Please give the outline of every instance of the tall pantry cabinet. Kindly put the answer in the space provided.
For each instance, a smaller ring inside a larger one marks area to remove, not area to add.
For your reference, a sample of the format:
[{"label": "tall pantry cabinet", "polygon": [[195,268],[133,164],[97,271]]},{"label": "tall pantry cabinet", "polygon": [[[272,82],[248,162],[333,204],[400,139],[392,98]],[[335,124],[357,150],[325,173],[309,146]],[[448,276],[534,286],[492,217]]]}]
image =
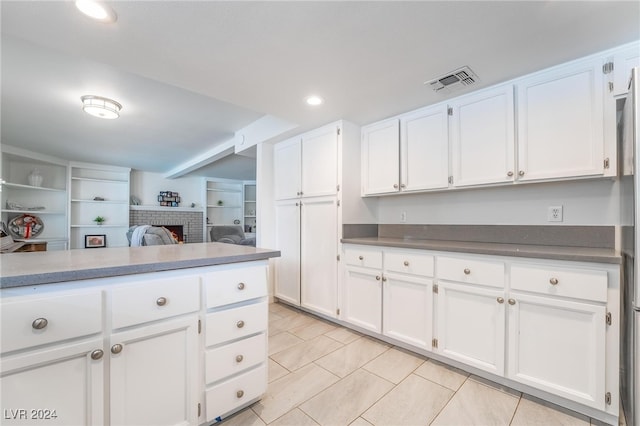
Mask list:
[{"label": "tall pantry cabinet", "polygon": [[341,188],[342,148],[345,137],[354,138],[356,144],[359,134],[356,129],[340,121],[280,143],[274,146],[274,188],[276,211],[276,248],[281,251],[281,257],[276,260],[275,297],[284,301],[330,317],[336,317],[338,304],[338,259],[342,221],[341,204]]}]

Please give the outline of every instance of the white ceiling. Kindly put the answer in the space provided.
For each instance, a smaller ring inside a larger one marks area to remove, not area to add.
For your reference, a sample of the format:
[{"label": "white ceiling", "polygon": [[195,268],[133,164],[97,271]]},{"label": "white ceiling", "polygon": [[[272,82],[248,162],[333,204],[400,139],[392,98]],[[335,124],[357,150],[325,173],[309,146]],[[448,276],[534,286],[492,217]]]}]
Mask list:
[{"label": "white ceiling", "polygon": [[[120,165],[142,170],[166,173],[229,140],[235,132],[266,114],[299,124],[299,132],[342,118],[362,125],[447,98],[423,86],[423,82],[467,64],[481,77],[474,90],[562,62],[640,39],[640,1],[513,1],[509,2],[461,1],[291,2],[201,1],[109,1],[119,16],[115,24],[96,23],[78,12],[72,1],[1,1],[2,49],[1,142],[72,160]],[[111,97],[124,105],[119,120],[100,120],[82,113],[79,99],[84,93]],[[247,158],[225,160],[225,174],[247,169]],[[318,108],[307,107],[302,100],[313,92],[325,97],[326,103]],[[214,175],[223,173],[213,165],[196,173]]]}]

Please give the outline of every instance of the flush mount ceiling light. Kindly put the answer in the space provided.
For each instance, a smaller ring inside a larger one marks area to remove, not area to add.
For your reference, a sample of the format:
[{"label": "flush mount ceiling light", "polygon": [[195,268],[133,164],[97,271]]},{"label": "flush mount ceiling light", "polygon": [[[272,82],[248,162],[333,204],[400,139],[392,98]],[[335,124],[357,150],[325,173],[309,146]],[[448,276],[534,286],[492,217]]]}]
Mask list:
[{"label": "flush mount ceiling light", "polygon": [[308,105],[312,106],[316,106],[320,105],[324,103],[324,101],[321,97],[314,95],[310,96],[308,96],[305,100]]},{"label": "flush mount ceiling light", "polygon": [[96,117],[106,119],[115,119],[119,117],[119,113],[122,108],[121,104],[113,100],[98,96],[86,95],[81,97],[84,112]]},{"label": "flush mount ceiling light", "polygon": [[100,1],[92,0],[76,0],[75,3],[76,6],[81,12],[95,20],[105,23],[113,23],[117,21],[117,16],[115,12],[111,7],[104,3]]}]

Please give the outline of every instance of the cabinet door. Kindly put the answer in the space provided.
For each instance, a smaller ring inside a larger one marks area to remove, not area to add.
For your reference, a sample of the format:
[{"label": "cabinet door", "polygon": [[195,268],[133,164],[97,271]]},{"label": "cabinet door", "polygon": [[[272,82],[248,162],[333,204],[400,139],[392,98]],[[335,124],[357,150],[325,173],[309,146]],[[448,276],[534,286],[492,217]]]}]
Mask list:
[{"label": "cabinet door", "polygon": [[302,139],[302,165],[301,172],[302,186],[301,193],[304,197],[319,196],[323,196],[336,194],[338,181],[338,149],[337,128],[334,126],[326,126],[314,132],[304,135]]},{"label": "cabinet door", "polygon": [[301,186],[301,144],[299,139],[293,139],[277,144],[274,148],[274,191],[276,200],[296,198],[300,196]]},{"label": "cabinet door", "polygon": [[514,113],[513,86],[505,85],[459,98],[451,104],[452,112],[451,122],[452,160],[453,182],[454,186],[464,186],[506,182],[513,181],[514,169]]},{"label": "cabinet door", "polygon": [[0,391],[3,410],[3,425],[22,424],[73,425],[104,425],[104,380],[103,376],[104,362],[102,355],[98,352],[93,356],[99,358],[94,360],[91,355],[95,351],[102,351],[104,341],[100,338],[78,344],[54,347],[16,356],[3,357],[1,362]]},{"label": "cabinet door", "polygon": [[614,87],[614,96],[623,95],[629,92],[629,82],[632,68],[640,66],[640,46],[634,43],[634,45],[621,50],[615,53],[614,58],[614,81],[613,79]]},{"label": "cabinet door", "polygon": [[448,357],[498,375],[504,375],[505,308],[504,295],[502,291],[480,288],[473,286],[456,284],[442,281],[438,283],[439,291],[437,298],[437,332],[438,346],[437,351]]},{"label": "cabinet door", "polygon": [[[200,383],[197,373],[197,366],[199,361],[197,335],[197,316],[188,317],[149,326],[145,326],[112,335],[111,339],[110,402],[111,423],[119,425],[173,425],[198,424],[197,408],[199,397],[197,390]],[[116,344],[122,345],[121,351],[117,352]]]},{"label": "cabinet door", "polygon": [[399,132],[399,119],[393,119],[362,128],[362,135],[362,195],[370,195],[399,192],[399,165],[400,155]]},{"label": "cabinet door", "polygon": [[407,191],[444,188],[448,186],[449,167],[448,136],[448,117],[446,104],[435,107],[424,109],[412,114],[401,118],[401,161],[400,165],[401,177],[401,190]]},{"label": "cabinet door", "polygon": [[599,175],[603,174],[604,168],[603,97],[603,75],[600,62],[589,61],[572,65],[535,75],[518,83],[518,179],[522,181],[530,180]]},{"label": "cabinet door", "polygon": [[432,280],[422,278],[405,276],[385,273],[383,309],[384,313],[383,322],[383,334],[401,341],[405,342],[422,349],[431,350],[432,346],[432,318],[433,312],[432,299]]},{"label": "cabinet door", "polygon": [[376,270],[363,268],[347,268],[345,271],[345,278],[342,290],[342,302],[341,319],[354,325],[377,333],[382,332],[382,275],[380,270]]},{"label": "cabinet door", "polygon": [[605,319],[605,306],[514,293],[509,301],[509,358],[508,377],[525,384],[601,410],[605,408]]},{"label": "cabinet door", "polygon": [[307,199],[303,200],[301,207],[301,257],[300,261],[301,275],[301,305],[322,314],[332,317],[336,317],[337,301],[337,265],[338,243],[337,201],[336,197],[319,197],[321,198]]},{"label": "cabinet door", "polygon": [[300,204],[298,200],[289,200],[276,202],[276,249],[280,250],[281,256],[275,259],[275,297],[296,305],[300,304]]}]

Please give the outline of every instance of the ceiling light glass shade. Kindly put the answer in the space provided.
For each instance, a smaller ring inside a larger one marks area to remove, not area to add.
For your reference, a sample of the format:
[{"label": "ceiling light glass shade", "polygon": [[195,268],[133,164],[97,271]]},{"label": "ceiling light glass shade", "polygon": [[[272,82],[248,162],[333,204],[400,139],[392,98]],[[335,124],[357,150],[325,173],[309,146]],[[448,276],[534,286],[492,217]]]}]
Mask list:
[{"label": "ceiling light glass shade", "polygon": [[313,95],[306,98],[306,103],[309,105],[314,106],[321,105],[324,101],[321,97],[314,95]]},{"label": "ceiling light glass shade", "polygon": [[119,113],[122,108],[121,104],[113,100],[102,97],[90,95],[80,97],[83,103],[83,110],[87,113],[98,118],[111,119],[115,119],[119,117]]},{"label": "ceiling light glass shade", "polygon": [[93,19],[106,23],[113,23],[117,21],[117,16],[114,10],[103,2],[92,0],[76,0],[75,3],[76,7],[83,13]]}]

